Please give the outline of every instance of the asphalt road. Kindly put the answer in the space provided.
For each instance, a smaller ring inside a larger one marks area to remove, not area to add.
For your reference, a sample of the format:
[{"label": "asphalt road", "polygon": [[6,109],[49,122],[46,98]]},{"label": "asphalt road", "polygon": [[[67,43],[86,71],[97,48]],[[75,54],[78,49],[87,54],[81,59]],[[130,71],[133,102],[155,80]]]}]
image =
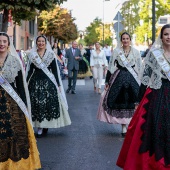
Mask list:
[{"label": "asphalt road", "polygon": [[[93,91],[93,84],[92,79],[87,78],[86,80],[78,80],[76,90],[77,94],[67,94],[67,98],[69,106],[69,112],[72,123],[70,126],[65,127],[57,129],[49,129],[48,135],[45,137],[37,139],[38,149],[39,149],[42,166],[42,170],[121,170],[116,166],[116,162],[123,140],[124,140],[121,136],[121,126],[114,124],[109,124],[102,122],[98,121],[96,117],[97,110],[100,98],[100,95]],[[62,81],[66,90],[67,88],[67,80]]]}]

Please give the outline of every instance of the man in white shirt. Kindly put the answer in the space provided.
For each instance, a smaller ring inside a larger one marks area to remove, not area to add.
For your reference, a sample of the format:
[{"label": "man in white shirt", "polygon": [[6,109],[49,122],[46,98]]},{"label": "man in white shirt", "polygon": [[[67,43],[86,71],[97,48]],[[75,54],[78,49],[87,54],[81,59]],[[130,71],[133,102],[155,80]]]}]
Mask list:
[{"label": "man in white shirt", "polygon": [[106,58],[109,64],[111,53],[110,46],[109,48],[108,44],[105,44],[105,47],[103,49],[105,53]]}]

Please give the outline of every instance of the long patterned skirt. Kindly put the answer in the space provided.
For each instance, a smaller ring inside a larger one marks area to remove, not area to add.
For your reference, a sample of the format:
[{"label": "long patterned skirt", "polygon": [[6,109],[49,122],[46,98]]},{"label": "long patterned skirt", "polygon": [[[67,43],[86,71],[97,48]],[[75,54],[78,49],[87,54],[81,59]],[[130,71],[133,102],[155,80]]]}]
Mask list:
[{"label": "long patterned skirt", "polygon": [[170,170],[170,82],[167,80],[163,80],[161,89],[156,89],[158,90],[148,88],[138,108],[135,113],[133,118],[129,125],[125,140],[124,141],[119,157],[116,164],[125,170]]},{"label": "long patterned skirt", "polygon": [[39,69],[37,69],[32,76],[29,82],[28,88],[29,88],[31,103],[32,115],[33,125],[34,127],[47,128],[57,128],[72,124],[71,123],[70,118],[68,112],[64,106],[60,98],[55,85],[53,83],[43,71]]},{"label": "long patterned skirt", "polygon": [[34,134],[33,129],[24,114],[18,106],[17,104],[1,86],[0,89],[0,170],[35,170],[41,168],[38,150],[37,149],[36,142]]},{"label": "long patterned skirt", "polygon": [[103,121],[109,123],[128,124],[129,124],[130,121],[134,113],[135,106],[135,102],[139,101],[138,100],[139,85],[131,74],[131,73],[124,69],[122,70],[118,70],[111,76],[109,84],[110,86],[108,90],[103,92],[100,101],[98,109],[97,118],[101,121]]}]

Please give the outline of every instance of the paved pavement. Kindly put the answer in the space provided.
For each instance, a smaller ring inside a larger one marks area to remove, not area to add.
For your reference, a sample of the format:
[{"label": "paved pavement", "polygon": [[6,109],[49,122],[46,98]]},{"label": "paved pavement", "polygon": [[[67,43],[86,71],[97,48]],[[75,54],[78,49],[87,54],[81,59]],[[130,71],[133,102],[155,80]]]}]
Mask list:
[{"label": "paved pavement", "polygon": [[[116,166],[116,162],[123,140],[120,134],[121,132],[121,126],[119,125],[108,124],[103,122],[98,121],[96,118],[96,114],[100,98],[100,95],[93,91],[93,80],[88,78],[85,80],[78,80],[76,90],[77,94],[67,94],[67,98],[69,106],[69,113],[71,118],[72,124],[69,126],[57,129],[49,129],[49,132],[47,136],[39,139],[37,139],[38,149],[39,149],[42,166],[42,170],[121,170]],[[66,90],[67,88],[67,80],[62,81]]]}]

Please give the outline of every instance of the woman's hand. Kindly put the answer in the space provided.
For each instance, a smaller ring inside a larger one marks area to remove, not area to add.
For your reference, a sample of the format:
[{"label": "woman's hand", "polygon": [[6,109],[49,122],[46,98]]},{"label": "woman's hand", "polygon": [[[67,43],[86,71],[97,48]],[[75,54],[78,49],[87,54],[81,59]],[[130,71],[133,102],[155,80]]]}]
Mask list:
[{"label": "woman's hand", "polygon": [[108,84],[105,84],[105,88],[103,89],[108,90],[109,86]]},{"label": "woman's hand", "polygon": [[93,66],[91,66],[91,70],[93,71]]},{"label": "woman's hand", "polygon": [[136,111],[139,105],[139,103],[135,104],[135,111]]}]

